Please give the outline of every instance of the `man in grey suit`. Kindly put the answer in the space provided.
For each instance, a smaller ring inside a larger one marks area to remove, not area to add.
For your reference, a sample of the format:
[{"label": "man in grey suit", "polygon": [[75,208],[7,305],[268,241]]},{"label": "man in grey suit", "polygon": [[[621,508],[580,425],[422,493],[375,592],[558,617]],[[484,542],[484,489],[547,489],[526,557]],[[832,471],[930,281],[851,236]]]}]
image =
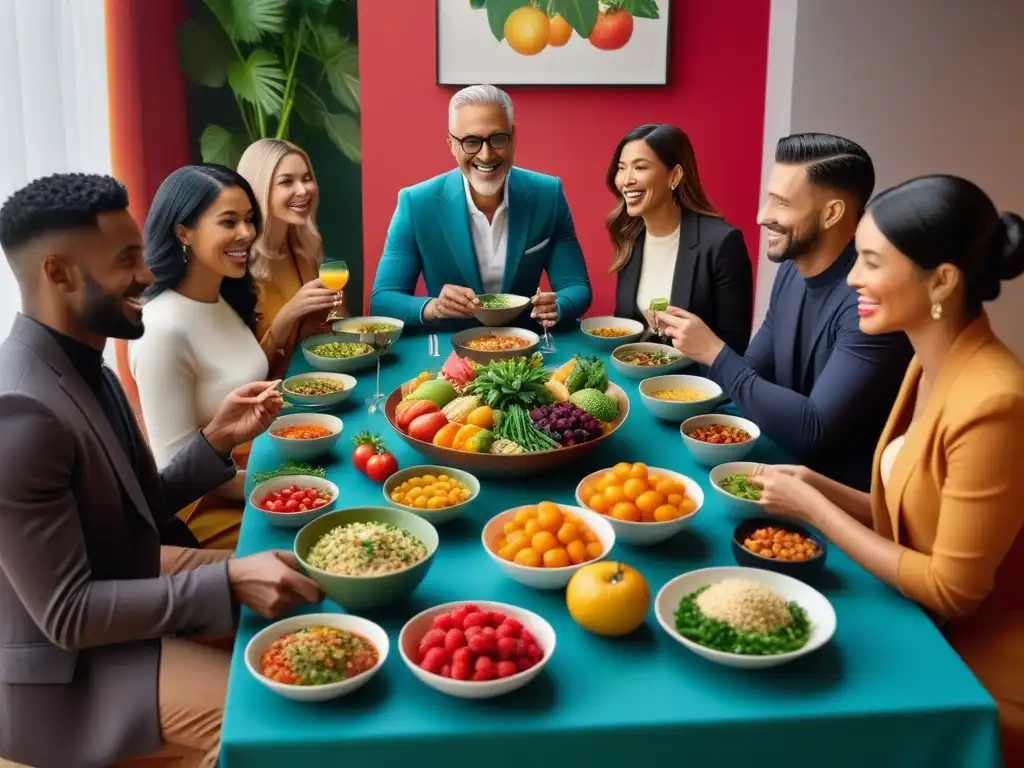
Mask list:
[{"label": "man in grey suit", "polygon": [[0,209],[0,241],[22,293],[23,310],[0,349],[0,755],[39,768],[92,768],[148,753],[179,757],[184,765],[208,767],[216,764],[229,653],[193,640],[232,632],[238,602],[269,618],[321,597],[316,584],[298,572],[292,555],[277,551],[229,560],[231,553],[162,546],[183,532],[173,512],[235,475],[230,450],[263,432],[282,405],[270,382],[252,383],[231,394],[215,417],[163,472],[158,472],[115,375],[101,361],[107,337],[138,338],[143,331],[140,295],[153,280],[143,258],[140,230],[128,212],[124,187],[111,177],[68,174],[39,179],[14,194]]}]

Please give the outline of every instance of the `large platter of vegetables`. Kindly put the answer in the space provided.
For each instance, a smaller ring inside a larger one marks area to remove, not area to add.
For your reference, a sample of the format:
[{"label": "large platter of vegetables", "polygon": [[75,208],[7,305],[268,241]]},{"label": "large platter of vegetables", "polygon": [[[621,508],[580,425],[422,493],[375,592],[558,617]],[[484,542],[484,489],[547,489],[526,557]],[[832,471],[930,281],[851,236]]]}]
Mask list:
[{"label": "large platter of vegetables", "polygon": [[541,355],[535,354],[481,364],[452,352],[440,371],[425,371],[390,394],[384,409],[391,426],[407,443],[436,463],[456,467],[484,476],[509,476],[528,475],[560,467],[581,457],[612,435],[628,416],[629,399],[620,387],[608,381],[604,363],[596,357],[578,355],[553,371],[544,367]]}]

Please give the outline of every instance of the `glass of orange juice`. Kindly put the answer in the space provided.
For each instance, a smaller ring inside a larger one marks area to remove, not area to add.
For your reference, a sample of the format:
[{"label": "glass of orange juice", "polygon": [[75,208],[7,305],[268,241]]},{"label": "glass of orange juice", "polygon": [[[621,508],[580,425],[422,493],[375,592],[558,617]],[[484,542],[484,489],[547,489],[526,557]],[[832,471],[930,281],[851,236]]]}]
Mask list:
[{"label": "glass of orange juice", "polygon": [[[343,291],[349,279],[349,268],[344,260],[322,262],[319,272],[319,278],[327,288],[338,292],[338,305],[343,302]],[[328,321],[342,319],[342,315],[338,311],[338,307],[332,308],[327,318]]]}]

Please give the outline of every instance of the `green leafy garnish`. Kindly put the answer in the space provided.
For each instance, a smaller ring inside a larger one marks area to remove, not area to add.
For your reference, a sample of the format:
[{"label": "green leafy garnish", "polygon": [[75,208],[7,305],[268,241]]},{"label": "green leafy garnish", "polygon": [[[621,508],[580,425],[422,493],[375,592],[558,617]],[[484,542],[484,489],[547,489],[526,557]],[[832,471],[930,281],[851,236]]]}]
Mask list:
[{"label": "green leafy garnish", "polygon": [[750,632],[737,630],[725,623],[705,616],[696,603],[696,598],[711,585],[707,585],[683,597],[675,614],[676,629],[684,637],[705,647],[728,653],[763,656],[780,654],[798,650],[806,644],[810,636],[810,623],[804,610],[794,602],[788,602],[786,607],[793,619],[792,623],[771,633]]},{"label": "green leafy garnish", "polygon": [[292,461],[284,464],[276,469],[265,472],[253,474],[253,481],[257,484],[262,483],[280,476],[299,475],[307,475],[322,478],[326,478],[326,469],[322,466],[299,462]]},{"label": "green leafy garnish", "polygon": [[719,487],[731,495],[745,500],[756,501],[760,500],[761,495],[761,491],[760,487],[750,482],[748,475],[740,473],[726,477],[718,483]]},{"label": "green leafy garnish", "polygon": [[545,386],[551,375],[546,369],[533,367],[532,362],[523,356],[511,359],[493,361],[478,369],[476,377],[465,389],[465,394],[478,395],[482,403],[496,410],[505,410],[511,405],[516,404],[528,409],[551,402],[554,397]]}]

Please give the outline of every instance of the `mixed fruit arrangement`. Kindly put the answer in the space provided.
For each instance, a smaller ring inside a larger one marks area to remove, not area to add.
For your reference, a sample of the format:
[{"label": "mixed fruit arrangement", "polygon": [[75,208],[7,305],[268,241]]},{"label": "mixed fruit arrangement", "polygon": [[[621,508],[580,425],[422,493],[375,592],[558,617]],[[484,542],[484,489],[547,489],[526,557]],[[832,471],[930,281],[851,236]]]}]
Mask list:
[{"label": "mixed fruit arrangement", "polygon": [[426,671],[456,680],[469,681],[485,681],[508,677],[531,668],[544,659],[544,653],[530,632],[517,620],[497,611],[483,611],[470,602],[434,618],[432,626],[421,639],[418,647],[419,657],[415,662]]},{"label": "mixed fruit arrangement", "polygon": [[650,472],[645,464],[621,462],[599,476],[584,483],[579,492],[579,497],[586,506],[594,511],[622,521],[647,523],[654,522],[665,522],[689,515],[696,509],[696,501],[687,495],[686,488],[682,483],[657,471]]},{"label": "mixed fruit arrangement", "polygon": [[519,454],[555,450],[595,440],[611,431],[619,413],[619,400],[606,394],[609,384],[604,363],[595,357],[576,356],[554,372],[543,369],[541,355],[493,361],[483,365],[452,353],[437,376],[426,371],[401,386],[402,399],[395,411],[394,426],[413,439],[460,451],[495,454]]},{"label": "mixed fruit arrangement", "polygon": [[576,516],[563,510],[556,504],[546,501],[534,506],[529,506],[518,509],[510,521],[504,524],[502,534],[490,543],[491,550],[503,559],[527,567],[559,568],[582,563],[600,557],[603,553],[603,546],[596,534]]}]

